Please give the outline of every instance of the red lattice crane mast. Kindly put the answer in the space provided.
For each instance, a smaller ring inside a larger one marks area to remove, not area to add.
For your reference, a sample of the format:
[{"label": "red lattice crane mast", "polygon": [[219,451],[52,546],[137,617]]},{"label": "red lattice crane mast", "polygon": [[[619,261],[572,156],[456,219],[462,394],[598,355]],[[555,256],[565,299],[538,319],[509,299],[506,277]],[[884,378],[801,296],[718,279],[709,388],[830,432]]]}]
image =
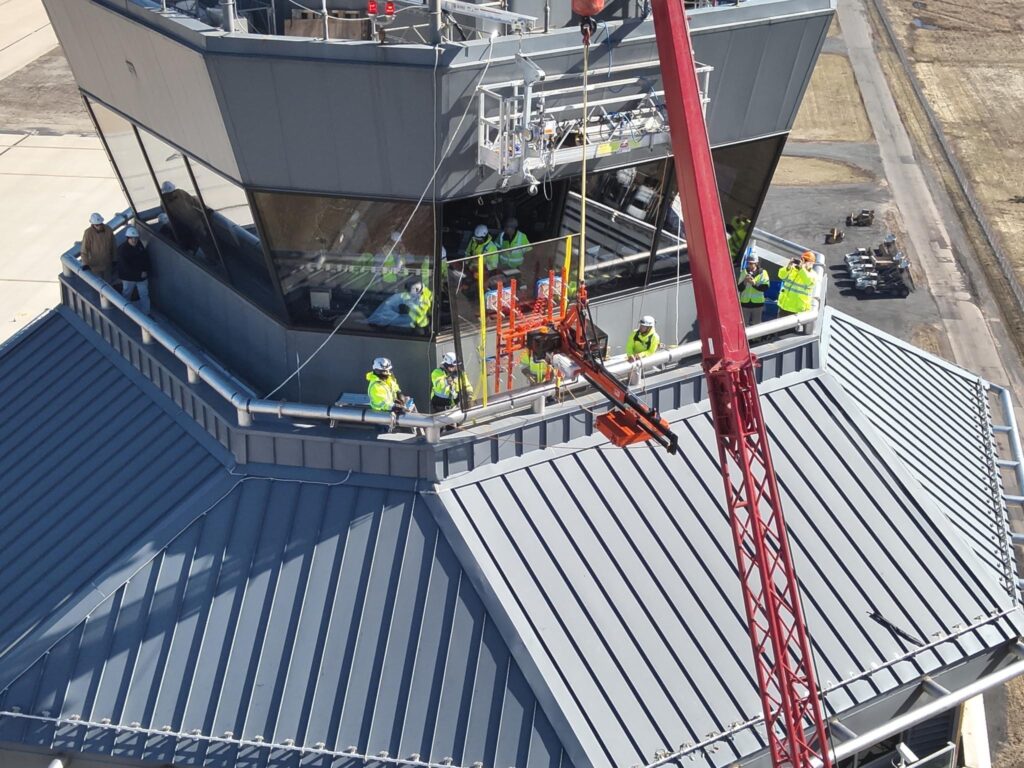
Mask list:
[{"label": "red lattice crane mast", "polygon": [[[697,79],[691,42],[682,0],[653,0],[653,13],[678,186],[681,197],[706,378],[759,689],[772,762],[775,768],[831,768],[831,759],[811,651],[755,377],[755,361],[749,349],[741,314]],[[661,415],[635,398],[603,365],[601,343],[587,309],[586,290],[582,282],[575,305],[557,326],[531,333],[530,347],[547,352],[559,351],[573,359],[582,375],[617,406],[596,421],[597,428],[619,446],[653,438],[671,452],[676,450],[676,438]],[[574,0],[574,11],[583,17],[584,46],[588,46],[594,24],[590,17],[603,8],[603,0]]]}]

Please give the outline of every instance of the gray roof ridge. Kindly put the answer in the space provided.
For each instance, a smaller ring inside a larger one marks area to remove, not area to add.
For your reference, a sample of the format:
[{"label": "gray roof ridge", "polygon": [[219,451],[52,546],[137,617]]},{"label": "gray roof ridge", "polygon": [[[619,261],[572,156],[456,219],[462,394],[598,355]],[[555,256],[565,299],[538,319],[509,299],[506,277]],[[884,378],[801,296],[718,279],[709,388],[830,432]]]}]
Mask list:
[{"label": "gray roof ridge", "polygon": [[[595,431],[592,435],[574,438],[568,442],[550,446],[517,456],[482,465],[471,470],[443,479],[436,484],[436,491],[440,492],[474,484],[485,478],[499,476],[509,471],[528,467],[545,462],[555,456],[577,453],[594,448],[617,451],[630,450],[638,451],[649,450],[660,450],[660,447],[647,442],[621,448],[605,444],[607,439]],[[819,377],[824,371],[817,367],[787,373],[758,384],[758,390],[761,395],[772,393]],[[697,402],[661,412],[662,416],[673,425],[710,411],[710,401],[705,398]],[[598,400],[598,407],[603,404]]]},{"label": "gray roof ridge", "polygon": [[[607,763],[601,744],[572,726],[565,708],[573,699],[554,673],[552,664],[539,649],[529,647],[537,641],[534,637],[526,638],[517,630],[517,622],[530,620],[524,616],[512,616],[520,612],[509,595],[510,589],[492,563],[480,562],[473,555],[469,546],[449,512],[444,498],[452,492],[438,485],[430,493],[420,493],[441,533],[445,538],[484,605],[486,612],[490,616],[552,726],[559,740],[575,766],[599,766]],[[553,683],[560,689],[553,691]]]},{"label": "gray roof ridge", "polygon": [[[178,509],[179,515],[169,516],[158,525],[146,531],[130,548],[118,553],[95,578],[83,585],[44,619],[10,644],[0,657],[0,692],[9,688],[39,660],[87,618],[99,605],[108,600],[177,538],[187,531],[208,512],[231,494],[245,478],[233,479],[228,473],[217,473],[205,479]],[[212,503],[208,500],[214,493],[216,498]]]}]

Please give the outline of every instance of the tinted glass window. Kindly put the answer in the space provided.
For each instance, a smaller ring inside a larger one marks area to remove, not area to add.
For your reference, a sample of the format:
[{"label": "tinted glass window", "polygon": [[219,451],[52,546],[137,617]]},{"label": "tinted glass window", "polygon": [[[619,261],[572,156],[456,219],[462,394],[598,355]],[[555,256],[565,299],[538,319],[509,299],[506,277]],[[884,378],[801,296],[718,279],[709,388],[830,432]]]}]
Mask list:
[{"label": "tinted glass window", "polygon": [[426,337],[430,334],[434,311],[434,224],[431,206],[421,206],[413,216],[414,203],[335,198],[279,193],[255,192],[253,196],[292,321],[298,324],[332,328],[342,322],[345,329],[383,332]]},{"label": "tinted glass window", "polygon": [[785,136],[776,136],[752,142],[717,148],[713,152],[717,181],[719,188],[724,219],[734,260],[739,261],[766,194],[773,173],[785,142]]},{"label": "tinted glass window", "polygon": [[201,197],[214,238],[230,280],[236,289],[266,309],[277,312],[279,308],[279,301],[268,270],[258,231],[243,188],[191,159],[189,164]]},{"label": "tinted glass window", "polygon": [[97,126],[98,131],[104,140],[111,156],[112,162],[121,178],[129,197],[129,201],[141,220],[149,221],[157,218],[160,211],[160,199],[147,163],[131,124],[119,115],[93,100],[89,100]]},{"label": "tinted glass window", "polygon": [[[656,162],[588,175],[587,184],[587,241],[585,247],[585,271],[588,288],[592,296],[598,296],[644,285],[647,281],[648,264],[658,222],[658,214],[669,178],[667,161]],[[580,180],[575,178],[567,200],[563,220],[563,234],[579,233],[580,227]]]},{"label": "tinted glass window", "polygon": [[169,228],[179,248],[198,262],[220,274],[224,273],[215,242],[208,227],[205,211],[197,194],[182,153],[144,130],[139,128],[139,134],[157,180],[163,205],[169,220]]}]

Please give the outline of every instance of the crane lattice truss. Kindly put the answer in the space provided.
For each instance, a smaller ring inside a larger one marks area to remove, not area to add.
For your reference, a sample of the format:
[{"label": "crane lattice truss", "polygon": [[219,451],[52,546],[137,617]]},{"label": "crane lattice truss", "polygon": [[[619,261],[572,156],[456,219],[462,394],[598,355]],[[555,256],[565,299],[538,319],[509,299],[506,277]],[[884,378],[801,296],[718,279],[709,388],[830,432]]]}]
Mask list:
[{"label": "crane lattice truss", "polygon": [[654,20],[678,184],[682,198],[705,372],[709,383],[709,393],[752,648],[773,766],[807,768],[831,765],[818,688],[766,428],[756,386],[755,363],[748,346],[737,297],[732,262],[723,233],[725,229],[694,65],[694,58],[683,4],[675,0],[653,0]]}]

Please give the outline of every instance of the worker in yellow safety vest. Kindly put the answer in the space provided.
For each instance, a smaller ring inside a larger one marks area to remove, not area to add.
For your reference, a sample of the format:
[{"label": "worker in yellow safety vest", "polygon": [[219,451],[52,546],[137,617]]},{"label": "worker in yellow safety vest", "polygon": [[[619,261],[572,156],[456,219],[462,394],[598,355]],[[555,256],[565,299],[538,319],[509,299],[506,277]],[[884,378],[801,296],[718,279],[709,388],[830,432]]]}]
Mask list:
[{"label": "worker in yellow safety vest", "polygon": [[522,372],[531,384],[545,383],[549,380],[554,369],[547,360],[544,355],[535,355],[531,353],[529,349],[524,349],[521,355]]},{"label": "worker in yellow safety vest", "polygon": [[762,318],[766,290],[769,286],[770,281],[768,273],[760,264],[758,254],[751,253],[747,257],[747,263],[738,280],[739,298],[745,324],[749,326],[760,323]]},{"label": "worker in yellow safety vest", "polygon": [[434,369],[431,374],[431,412],[446,411],[459,406],[464,392],[468,400],[472,400],[473,389],[454,352],[448,352],[443,356],[439,367]]},{"label": "worker in yellow safety vest", "polygon": [[428,329],[430,322],[430,315],[433,295],[431,290],[418,278],[411,278],[406,289],[401,295],[401,302],[398,310],[400,314],[407,314],[413,329]]},{"label": "worker in yellow safety vest", "polygon": [[728,245],[734,265],[740,262],[751,220],[738,214],[733,216],[726,228],[728,239]]},{"label": "worker in yellow safety vest", "polygon": [[367,393],[372,410],[380,412],[392,412],[397,414],[406,413],[405,398],[401,391],[400,386],[393,374],[392,363],[388,358],[378,357],[373,362],[373,369],[365,375],[368,385]]},{"label": "worker in yellow safety vest", "polygon": [[477,226],[466,250],[466,256],[473,259],[483,255],[485,269],[489,271],[497,269],[499,262],[498,248],[494,242],[486,225],[481,224]]},{"label": "worker in yellow safety vest", "polygon": [[780,269],[778,274],[783,283],[778,299],[778,315],[782,317],[808,311],[812,308],[812,299],[817,277],[814,268],[816,261],[816,255],[809,251],[805,251],[800,258],[794,258],[784,267]]},{"label": "worker in yellow safety vest", "polygon": [[645,315],[640,318],[637,328],[631,333],[626,345],[627,360],[632,362],[651,355],[656,352],[660,344],[660,338],[655,330],[655,319],[649,315]]},{"label": "worker in yellow safety vest", "polygon": [[500,267],[508,269],[520,269],[527,254],[533,249],[526,235],[518,229],[518,221],[515,217],[511,217],[506,220],[504,228],[498,239],[497,245]]}]

